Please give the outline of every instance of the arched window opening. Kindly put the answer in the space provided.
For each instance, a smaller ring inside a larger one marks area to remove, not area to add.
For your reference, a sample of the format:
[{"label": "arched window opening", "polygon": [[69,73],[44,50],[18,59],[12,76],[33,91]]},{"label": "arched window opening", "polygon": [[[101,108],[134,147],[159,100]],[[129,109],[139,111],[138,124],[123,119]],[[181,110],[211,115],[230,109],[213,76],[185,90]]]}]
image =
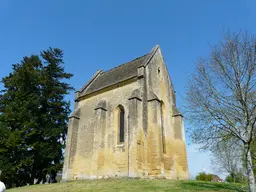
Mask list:
[{"label": "arched window opening", "polygon": [[125,126],[124,122],[125,124],[124,120],[125,116],[124,108],[120,106],[119,109],[119,143],[123,143],[124,141],[124,124]]},{"label": "arched window opening", "polygon": [[162,148],[163,146],[162,150],[163,148],[163,153],[166,154],[166,147],[165,138],[165,134],[164,119],[164,104],[165,103],[161,102],[161,125],[162,139]]}]

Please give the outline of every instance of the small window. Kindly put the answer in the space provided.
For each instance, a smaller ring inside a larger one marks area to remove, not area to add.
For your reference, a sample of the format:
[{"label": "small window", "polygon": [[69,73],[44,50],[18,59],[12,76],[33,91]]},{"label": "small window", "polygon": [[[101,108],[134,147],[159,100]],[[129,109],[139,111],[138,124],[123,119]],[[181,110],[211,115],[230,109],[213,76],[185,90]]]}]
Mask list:
[{"label": "small window", "polygon": [[125,115],[123,107],[119,107],[119,142],[122,143],[124,142],[124,123],[125,123],[124,121],[124,117]]}]

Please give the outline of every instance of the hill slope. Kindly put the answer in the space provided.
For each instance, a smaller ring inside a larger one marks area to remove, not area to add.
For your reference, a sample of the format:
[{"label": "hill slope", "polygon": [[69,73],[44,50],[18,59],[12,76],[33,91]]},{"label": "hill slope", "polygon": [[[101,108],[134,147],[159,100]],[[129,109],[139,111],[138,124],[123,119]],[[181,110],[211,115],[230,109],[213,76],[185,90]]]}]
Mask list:
[{"label": "hill slope", "polygon": [[221,183],[207,182],[189,181],[167,180],[129,180],[119,179],[117,180],[105,180],[83,181],[79,181],[66,183],[62,183],[43,185],[39,185],[29,186],[7,190],[7,192],[113,192],[117,191],[128,192],[137,192],[135,191],[144,192],[148,192],[153,191],[162,192],[166,191],[177,192],[184,191],[188,192],[209,191],[207,192],[214,191],[237,191],[238,188],[241,188],[241,186],[232,184]]}]

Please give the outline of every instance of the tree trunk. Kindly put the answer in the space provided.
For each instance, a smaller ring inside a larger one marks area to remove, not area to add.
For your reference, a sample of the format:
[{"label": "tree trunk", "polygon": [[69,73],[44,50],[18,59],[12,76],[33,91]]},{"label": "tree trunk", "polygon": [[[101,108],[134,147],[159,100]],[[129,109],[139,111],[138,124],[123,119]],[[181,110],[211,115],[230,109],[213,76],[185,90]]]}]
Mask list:
[{"label": "tree trunk", "polygon": [[230,174],[232,179],[233,183],[235,183],[235,175],[236,174],[232,173]]},{"label": "tree trunk", "polygon": [[254,175],[252,163],[252,159],[250,150],[247,147],[246,151],[247,149],[246,156],[246,164],[248,175],[248,180],[249,192],[256,192],[255,178]]}]

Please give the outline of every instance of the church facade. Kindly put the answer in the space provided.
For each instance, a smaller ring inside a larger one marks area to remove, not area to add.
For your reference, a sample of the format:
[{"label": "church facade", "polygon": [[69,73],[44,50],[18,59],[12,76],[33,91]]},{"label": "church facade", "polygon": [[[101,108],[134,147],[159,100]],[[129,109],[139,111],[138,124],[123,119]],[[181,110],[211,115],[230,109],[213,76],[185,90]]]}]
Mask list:
[{"label": "church facade", "polygon": [[63,171],[63,181],[67,181],[79,179],[96,179],[114,177],[164,178],[173,179],[184,179],[188,178],[188,170],[186,149],[183,120],[183,117],[176,107],[176,101],[175,92],[159,46],[155,46],[150,53],[124,64],[104,72],[101,70],[97,71],[88,83],[80,90],[76,92],[75,101],[75,109],[69,119],[68,133],[67,138]]}]

